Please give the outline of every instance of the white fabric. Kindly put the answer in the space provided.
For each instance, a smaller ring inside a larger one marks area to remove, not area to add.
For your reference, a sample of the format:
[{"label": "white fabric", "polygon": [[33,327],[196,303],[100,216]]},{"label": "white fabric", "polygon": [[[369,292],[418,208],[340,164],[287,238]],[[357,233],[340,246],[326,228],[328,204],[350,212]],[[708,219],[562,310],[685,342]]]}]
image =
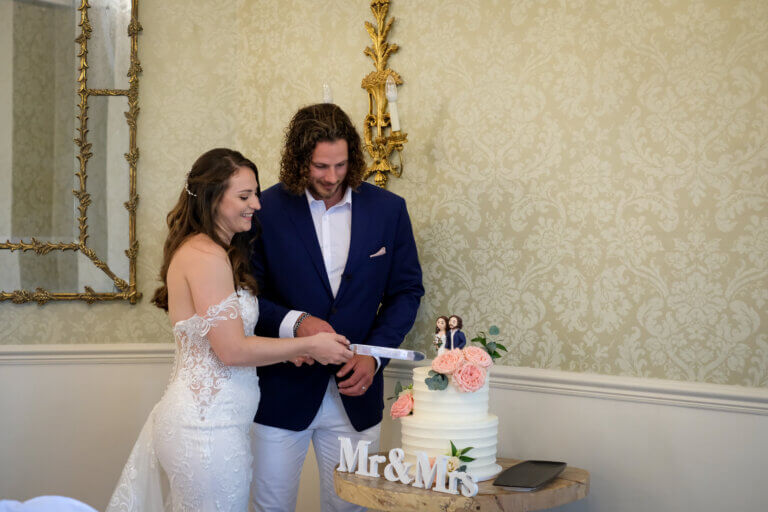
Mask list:
[{"label": "white fabric", "polygon": [[0,512],[97,512],[95,509],[81,502],[71,498],[59,496],[40,496],[23,502],[8,500],[0,500]]},{"label": "white fabric", "polygon": [[291,310],[286,314],[281,322],[279,329],[279,337],[284,338],[288,338],[293,337],[293,328],[295,324],[299,317],[303,312],[295,310]]},{"label": "white fabric", "polygon": [[442,355],[446,350],[446,343],[447,337],[445,333],[441,334],[436,332],[435,337],[435,344],[438,345],[437,351],[437,355]]},{"label": "white fabric", "polygon": [[252,457],[249,447],[249,430],[258,405],[259,391],[256,367],[226,367],[214,353],[207,338],[208,332],[227,322],[241,322],[245,333],[252,333],[258,317],[258,303],[250,293],[242,291],[231,295],[218,304],[210,307],[204,317],[197,315],[176,324],[173,330],[177,345],[173,371],[165,393],[150,414],[130,455],[108,506],[107,512],[200,511],[214,510],[243,512],[247,510]]},{"label": "white fabric", "polygon": [[316,453],[321,487],[321,512],[343,512],[362,511],[366,509],[340,499],[336,494],[333,483],[334,468],[339,463],[339,435],[351,438],[354,447],[358,440],[372,441],[368,453],[373,454],[379,450],[380,424],[360,432],[356,431],[347,418],[335,382],[330,379],[321,407],[309,427],[302,431],[294,431],[267,426],[256,423],[253,428],[252,449],[258,455],[254,460],[254,475],[252,483],[252,504],[255,512],[279,512],[295,510],[301,470],[311,438]]},{"label": "white fabric", "polygon": [[347,187],[346,191],[340,202],[327,209],[322,199],[317,200],[313,198],[309,191],[305,191],[318,240],[320,246],[334,298],[338,291],[348,255],[351,236],[352,202],[352,193],[351,188]]}]

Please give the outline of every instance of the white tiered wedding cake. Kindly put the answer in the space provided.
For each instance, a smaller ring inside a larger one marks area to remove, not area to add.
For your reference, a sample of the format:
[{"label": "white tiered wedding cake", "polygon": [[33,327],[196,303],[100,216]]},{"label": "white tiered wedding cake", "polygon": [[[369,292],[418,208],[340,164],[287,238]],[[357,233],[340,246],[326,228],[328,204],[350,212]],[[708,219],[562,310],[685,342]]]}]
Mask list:
[{"label": "white tiered wedding cake", "polygon": [[[429,457],[441,455],[456,456],[452,464],[466,466],[465,471],[471,474],[476,481],[487,480],[497,475],[502,469],[496,462],[498,431],[498,416],[488,413],[489,393],[487,370],[492,364],[492,358],[480,347],[468,347],[464,349],[449,350],[435,359],[431,366],[420,367],[413,369],[413,390],[405,389],[392,407],[392,416],[401,418],[402,447],[408,461],[415,461],[415,451],[426,452]],[[426,382],[447,379],[442,386],[435,382]],[[410,406],[413,415],[408,415]]]}]

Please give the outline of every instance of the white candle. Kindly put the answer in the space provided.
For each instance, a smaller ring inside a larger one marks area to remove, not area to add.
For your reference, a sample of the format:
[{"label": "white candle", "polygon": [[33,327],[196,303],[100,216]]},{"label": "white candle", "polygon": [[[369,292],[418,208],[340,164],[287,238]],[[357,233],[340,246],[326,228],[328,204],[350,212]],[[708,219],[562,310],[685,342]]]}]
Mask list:
[{"label": "white candle", "polygon": [[385,86],[385,91],[386,97],[389,103],[390,121],[391,129],[393,132],[400,131],[400,125],[397,107],[397,90],[395,81],[391,74],[387,78]]},{"label": "white candle", "polygon": [[322,87],[323,91],[323,103],[333,103],[332,91],[330,86],[328,83],[324,83]]}]

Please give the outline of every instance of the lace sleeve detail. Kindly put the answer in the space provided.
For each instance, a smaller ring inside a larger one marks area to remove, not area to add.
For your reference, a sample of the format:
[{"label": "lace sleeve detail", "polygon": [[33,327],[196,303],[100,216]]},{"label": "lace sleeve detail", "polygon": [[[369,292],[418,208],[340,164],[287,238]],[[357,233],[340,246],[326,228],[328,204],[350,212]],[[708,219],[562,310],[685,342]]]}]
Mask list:
[{"label": "lace sleeve detail", "polygon": [[193,329],[202,336],[206,336],[211,328],[215,327],[221,322],[230,319],[237,319],[240,315],[240,307],[237,292],[234,292],[220,303],[209,306],[204,317],[197,316],[192,319]]}]

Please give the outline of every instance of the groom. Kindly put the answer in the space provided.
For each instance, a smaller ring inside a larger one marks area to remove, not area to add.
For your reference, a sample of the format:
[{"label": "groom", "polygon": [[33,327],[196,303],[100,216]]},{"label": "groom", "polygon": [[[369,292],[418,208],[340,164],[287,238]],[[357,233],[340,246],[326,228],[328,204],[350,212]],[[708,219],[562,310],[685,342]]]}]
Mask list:
[{"label": "groom", "polygon": [[[260,288],[259,300],[260,316],[255,332],[265,336],[305,336],[325,331],[342,333],[353,343],[397,347],[411,328],[424,290],[412,228],[403,198],[361,181],[365,166],[359,134],[344,111],[334,104],[324,103],[301,108],[294,116],[287,130],[281,161],[280,183],[266,190],[261,196],[262,208],[258,215],[263,230],[255,245],[252,263]],[[383,368],[388,361],[357,354],[342,366],[324,366],[300,360],[259,368],[261,396],[253,432],[254,474],[252,486],[253,505],[257,511],[294,511],[301,469],[311,439],[319,462],[322,511],[363,510],[340,499],[333,489],[333,470],[339,459],[339,435],[350,437],[354,446],[358,440],[371,441],[369,453],[377,452],[383,406]]]}]

